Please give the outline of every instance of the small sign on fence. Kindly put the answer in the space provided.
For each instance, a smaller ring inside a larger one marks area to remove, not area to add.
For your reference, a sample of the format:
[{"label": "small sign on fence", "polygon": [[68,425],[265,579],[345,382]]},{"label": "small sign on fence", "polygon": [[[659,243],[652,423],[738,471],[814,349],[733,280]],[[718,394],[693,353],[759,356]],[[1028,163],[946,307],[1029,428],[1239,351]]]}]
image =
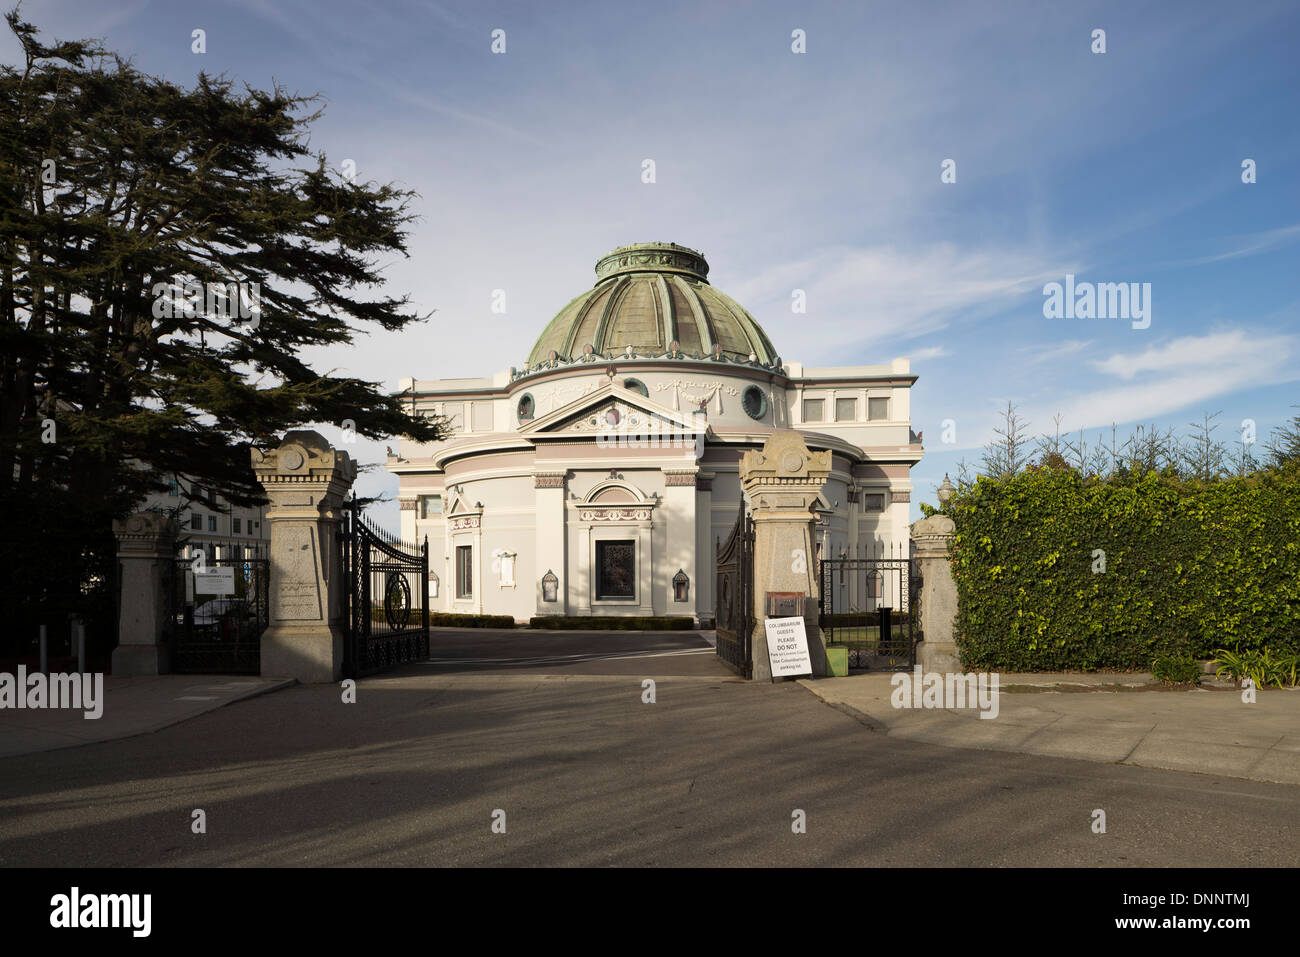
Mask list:
[{"label": "small sign on fence", "polygon": [[195,594],[201,594],[223,596],[233,595],[235,591],[235,570],[233,566],[227,566],[221,567],[211,566],[202,571],[194,572]]},{"label": "small sign on fence", "polygon": [[808,647],[804,617],[784,617],[780,618],[768,618],[764,620],[771,673],[774,678],[812,674],[812,665]]}]

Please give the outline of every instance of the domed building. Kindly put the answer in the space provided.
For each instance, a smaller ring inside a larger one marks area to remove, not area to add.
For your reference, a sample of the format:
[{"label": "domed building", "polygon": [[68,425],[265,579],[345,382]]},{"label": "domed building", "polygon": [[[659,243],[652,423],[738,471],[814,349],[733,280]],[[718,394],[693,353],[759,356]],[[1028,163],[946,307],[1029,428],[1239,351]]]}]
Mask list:
[{"label": "domed building", "polygon": [[909,389],[915,381],[904,358],[879,366],[810,368],[782,358],[754,316],[708,281],[708,264],[699,252],[671,243],[645,243],[616,248],[596,262],[596,284],[562,308],[537,339],[524,366],[481,379],[402,380],[403,395],[415,411],[447,417],[451,437],[433,444],[403,442],[386,467],[399,476],[402,538],[430,544],[430,611],[530,616],[689,616],[706,628],[714,618],[715,549],[735,525],[742,498],[738,469],[744,451],[759,448],[775,429],[797,429],[810,449],[831,451],[833,471],[822,493],[819,548],[831,556],[907,546],[911,467],[923,456],[920,440],[910,429]]}]

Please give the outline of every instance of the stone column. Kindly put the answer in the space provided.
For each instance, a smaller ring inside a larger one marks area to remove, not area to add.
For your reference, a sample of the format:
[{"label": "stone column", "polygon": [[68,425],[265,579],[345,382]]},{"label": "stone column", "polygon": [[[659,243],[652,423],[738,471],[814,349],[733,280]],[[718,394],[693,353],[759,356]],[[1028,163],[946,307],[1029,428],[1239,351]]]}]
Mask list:
[{"label": "stone column", "polygon": [[307,430],[295,430],[285,434],[279,448],[265,453],[252,449],[253,470],[271,502],[265,518],[270,521],[270,623],[261,640],[261,671],[263,675],[292,677],[302,682],[329,682],[341,679],[345,630],[341,615],[341,590],[346,584],[340,580],[337,532],[341,505],[356,476],[356,466],[346,452],[334,449],[319,433]]},{"label": "stone column", "polygon": [[[567,616],[569,612],[569,568],[567,556],[567,538],[565,493],[567,470],[539,470],[534,472],[535,518],[535,551],[534,564],[536,597],[535,614],[539,616]],[[542,580],[549,571],[558,577],[556,601],[544,602]]]},{"label": "stone column", "polygon": [[923,638],[917,648],[917,662],[926,672],[961,673],[962,669],[955,641],[955,618],[957,610],[957,593],[951,570],[949,554],[955,531],[953,519],[941,514],[936,514],[915,523],[911,530],[911,539],[921,578],[920,599],[920,627]]},{"label": "stone column", "polygon": [[761,450],[745,452],[740,465],[741,484],[751,503],[754,526],[754,629],[752,635],[753,679],[771,679],[764,620],[767,615],[767,592],[800,593],[813,674],[828,675],[825,645],[819,629],[817,604],[818,592],[814,506],[831,470],[831,452],[810,452],[799,434],[791,430],[774,431]]},{"label": "stone column", "polygon": [[116,676],[160,675],[170,672],[170,650],[164,639],[171,629],[167,617],[171,608],[167,591],[175,573],[174,545],[179,528],[174,520],[154,512],[139,512],[125,519],[113,521],[113,530],[118,542],[117,557],[121,574],[121,594],[118,644],[112,655],[112,673]]},{"label": "stone column", "polygon": [[[696,486],[698,470],[693,467],[688,469],[663,468],[665,488],[662,510],[665,527],[665,553],[660,565],[662,573],[660,581],[654,584],[661,589],[663,614],[667,616],[691,615],[698,625],[695,604],[698,593]],[[673,580],[680,569],[688,577],[691,591],[685,603],[675,602]]]},{"label": "stone column", "polygon": [[713,472],[702,471],[697,473],[695,510],[696,520],[696,580],[692,583],[693,593],[692,599],[698,626],[705,628],[716,628],[713,590],[716,585],[716,543],[713,536],[712,519],[712,481],[717,475]]}]

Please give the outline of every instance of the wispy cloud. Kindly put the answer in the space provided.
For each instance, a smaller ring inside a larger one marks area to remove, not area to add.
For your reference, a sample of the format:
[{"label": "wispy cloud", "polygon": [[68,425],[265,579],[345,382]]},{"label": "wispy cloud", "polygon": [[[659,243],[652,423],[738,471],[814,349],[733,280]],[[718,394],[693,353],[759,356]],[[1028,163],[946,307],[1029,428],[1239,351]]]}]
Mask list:
[{"label": "wispy cloud", "polygon": [[913,361],[923,361],[947,356],[951,354],[949,350],[943,346],[930,346],[914,350],[909,351],[909,358]]},{"label": "wispy cloud", "polygon": [[1079,352],[1092,344],[1090,340],[1068,340],[1059,344],[1047,346],[1036,344],[1022,347],[1016,351],[1025,357],[1022,361],[1031,364],[1038,364],[1053,361]]},{"label": "wispy cloud", "polygon": [[[1300,335],[1255,333],[1242,328],[1201,336],[1182,337],[1132,355],[1117,354],[1095,364],[1098,369],[1133,384],[1085,391],[1060,404],[1064,428],[1070,430],[1153,420],[1178,411],[1203,405],[1207,400],[1268,385],[1300,380]],[[1046,422],[1056,410],[1043,409],[1034,414]]]},{"label": "wispy cloud", "polygon": [[1206,335],[1181,337],[1159,345],[1151,346],[1136,354],[1117,353],[1107,358],[1091,363],[1100,370],[1130,381],[1143,372],[1197,371],[1213,373],[1255,365],[1262,368],[1275,366],[1279,359],[1287,359],[1295,350],[1298,337],[1294,335],[1261,335],[1239,328]]},{"label": "wispy cloud", "polygon": [[1300,240],[1300,223],[1290,226],[1264,231],[1237,238],[1235,248],[1213,255],[1195,259],[1164,264],[1176,266],[1197,266],[1246,257],[1274,250]]},{"label": "wispy cloud", "polygon": [[[990,315],[1029,294],[1039,292],[1044,281],[1061,273],[1060,259],[1046,253],[1016,249],[968,249],[953,243],[941,243],[905,250],[889,246],[819,250],[811,256],[765,269],[761,277],[735,284],[730,291],[743,303],[753,303],[767,318],[768,331],[794,341],[809,320],[841,332],[836,341],[825,346],[838,352],[886,340],[908,340],[934,334],[960,319],[971,320]],[[794,289],[806,291],[807,315],[793,314],[790,305]]]}]

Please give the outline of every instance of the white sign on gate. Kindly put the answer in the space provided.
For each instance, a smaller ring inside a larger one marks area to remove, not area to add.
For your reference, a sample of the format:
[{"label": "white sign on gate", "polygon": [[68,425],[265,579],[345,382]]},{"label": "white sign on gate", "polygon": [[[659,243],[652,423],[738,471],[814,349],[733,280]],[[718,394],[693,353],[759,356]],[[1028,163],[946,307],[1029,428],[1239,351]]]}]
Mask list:
[{"label": "white sign on gate", "polygon": [[211,566],[202,572],[195,572],[194,577],[195,585],[194,589],[196,594],[202,594],[222,596],[227,596],[235,594],[235,570],[233,566],[227,566],[221,567]]},{"label": "white sign on gate", "polygon": [[811,675],[812,669],[804,618],[800,617],[765,618],[765,627],[769,660],[773,677]]}]

